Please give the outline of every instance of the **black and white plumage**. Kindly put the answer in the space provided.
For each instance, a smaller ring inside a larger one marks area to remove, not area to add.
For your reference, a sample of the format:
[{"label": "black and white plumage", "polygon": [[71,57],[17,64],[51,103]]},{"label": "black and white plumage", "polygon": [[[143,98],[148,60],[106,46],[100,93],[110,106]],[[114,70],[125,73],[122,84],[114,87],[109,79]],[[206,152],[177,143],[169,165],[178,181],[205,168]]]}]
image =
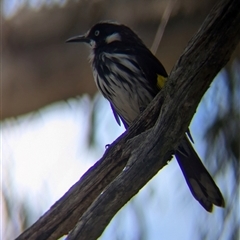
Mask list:
[{"label": "black and white plumage", "polygon": [[[92,65],[94,79],[98,88],[106,99],[110,102],[116,120],[120,125],[120,118],[126,128],[130,125],[147,106],[162,88],[167,78],[167,74],[163,66],[144,44],[140,38],[127,26],[112,22],[100,22],[95,25],[85,34],[68,39],[67,42],[84,42],[89,44],[91,48],[90,61]],[[202,163],[186,135],[175,152],[175,155],[189,187],[193,195],[207,211],[212,211],[213,204],[219,206],[224,207],[224,200],[220,191],[212,178]]]}]

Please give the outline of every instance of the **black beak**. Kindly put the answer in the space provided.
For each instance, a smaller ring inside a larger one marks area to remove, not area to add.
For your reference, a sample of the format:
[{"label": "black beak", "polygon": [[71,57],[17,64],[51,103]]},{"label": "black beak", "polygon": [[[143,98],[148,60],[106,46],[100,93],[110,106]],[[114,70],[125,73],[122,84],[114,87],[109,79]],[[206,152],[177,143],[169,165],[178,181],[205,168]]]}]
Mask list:
[{"label": "black beak", "polygon": [[80,35],[78,36],[72,37],[66,40],[66,43],[73,42],[81,42],[90,43],[90,39],[85,36],[87,35]]}]

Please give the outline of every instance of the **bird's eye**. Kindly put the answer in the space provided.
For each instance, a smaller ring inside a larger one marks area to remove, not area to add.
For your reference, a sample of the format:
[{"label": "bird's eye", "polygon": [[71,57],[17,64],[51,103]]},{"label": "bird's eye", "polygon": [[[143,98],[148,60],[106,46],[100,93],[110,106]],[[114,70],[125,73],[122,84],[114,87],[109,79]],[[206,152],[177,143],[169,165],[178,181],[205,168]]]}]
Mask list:
[{"label": "bird's eye", "polygon": [[99,29],[98,31],[97,29],[94,34],[96,35],[94,36],[98,36],[100,33]]}]

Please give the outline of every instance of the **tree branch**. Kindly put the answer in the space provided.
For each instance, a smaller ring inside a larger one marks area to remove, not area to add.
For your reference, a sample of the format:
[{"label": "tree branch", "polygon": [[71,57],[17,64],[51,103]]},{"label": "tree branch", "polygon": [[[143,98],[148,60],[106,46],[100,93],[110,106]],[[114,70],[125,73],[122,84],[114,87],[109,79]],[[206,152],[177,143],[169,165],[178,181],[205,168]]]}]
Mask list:
[{"label": "tree branch", "polygon": [[56,239],[69,232],[80,218],[74,230],[69,234],[68,239],[95,239],[99,237],[111,219],[122,206],[133,196],[166,164],[187,128],[202,97],[221,68],[226,64],[238,43],[240,38],[240,0],[225,0],[214,7],[198,32],[189,43],[183,54],[173,69],[165,88],[157,96],[132,127],[115,141],[106,151],[103,157],[81,177],[79,181],[34,224],[16,239]]}]

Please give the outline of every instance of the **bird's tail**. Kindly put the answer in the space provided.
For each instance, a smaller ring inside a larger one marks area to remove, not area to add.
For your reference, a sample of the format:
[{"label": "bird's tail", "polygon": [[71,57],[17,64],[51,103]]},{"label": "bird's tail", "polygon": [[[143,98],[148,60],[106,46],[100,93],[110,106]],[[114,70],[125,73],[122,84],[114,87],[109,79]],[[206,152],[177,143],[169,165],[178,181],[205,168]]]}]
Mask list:
[{"label": "bird's tail", "polygon": [[224,199],[219,189],[198,156],[187,137],[186,135],[181,142],[178,149],[175,153],[176,158],[185,178],[186,181],[193,195],[199,202],[207,211],[211,212],[214,204],[215,205],[220,207],[224,207],[225,203],[224,204]]}]

